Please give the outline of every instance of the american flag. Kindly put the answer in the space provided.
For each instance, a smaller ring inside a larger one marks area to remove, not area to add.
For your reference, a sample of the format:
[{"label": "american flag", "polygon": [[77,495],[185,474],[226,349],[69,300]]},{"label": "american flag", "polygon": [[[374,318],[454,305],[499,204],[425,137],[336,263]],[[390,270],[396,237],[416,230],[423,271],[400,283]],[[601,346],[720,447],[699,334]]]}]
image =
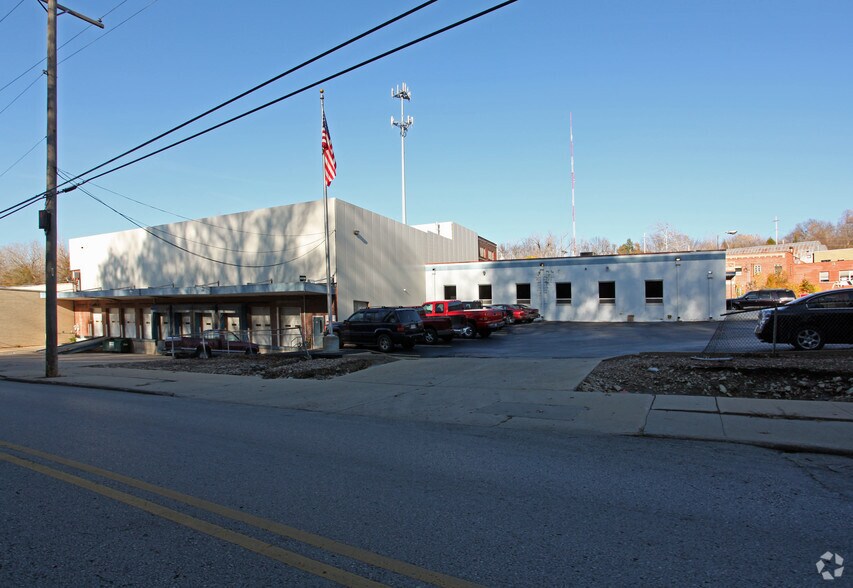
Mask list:
[{"label": "american flag", "polygon": [[325,115],[323,112],[323,124],[321,141],[324,164],[324,173],[325,185],[328,187],[336,176],[336,162]]}]

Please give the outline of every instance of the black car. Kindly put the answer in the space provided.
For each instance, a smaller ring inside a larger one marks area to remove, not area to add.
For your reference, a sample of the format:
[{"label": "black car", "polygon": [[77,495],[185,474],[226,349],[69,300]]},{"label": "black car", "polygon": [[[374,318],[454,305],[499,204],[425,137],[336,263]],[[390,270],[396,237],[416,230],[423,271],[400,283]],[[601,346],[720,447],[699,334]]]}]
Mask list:
[{"label": "black car", "polygon": [[745,310],[749,309],[773,307],[785,304],[796,299],[796,295],[792,290],[786,289],[762,289],[749,292],[740,297],[727,300],[727,309],[732,310]]},{"label": "black car", "polygon": [[341,323],[336,329],[340,337],[341,344],[348,344],[378,347],[381,352],[390,352],[396,345],[400,345],[405,349],[412,349],[417,342],[422,340],[424,335],[423,323],[417,310],[410,308],[377,307],[359,310]]},{"label": "black car", "polygon": [[801,350],[819,350],[826,344],[853,344],[853,288],[810,294],[780,307],[760,310],[755,334],[761,341],[772,343],[774,338],[774,322],[776,343],[788,343]]}]

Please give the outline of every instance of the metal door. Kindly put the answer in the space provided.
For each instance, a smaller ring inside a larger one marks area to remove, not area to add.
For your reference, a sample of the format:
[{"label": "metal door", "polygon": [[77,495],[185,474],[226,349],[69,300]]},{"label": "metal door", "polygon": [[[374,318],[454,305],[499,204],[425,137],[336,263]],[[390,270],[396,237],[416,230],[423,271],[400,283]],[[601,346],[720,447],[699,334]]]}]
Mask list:
[{"label": "metal door", "polygon": [[250,309],[252,337],[252,341],[259,345],[268,347],[272,345],[271,328],[271,312],[270,307],[251,306]]},{"label": "metal door", "polygon": [[93,337],[104,337],[104,331],[102,311],[101,307],[94,307],[92,311],[93,327]]}]

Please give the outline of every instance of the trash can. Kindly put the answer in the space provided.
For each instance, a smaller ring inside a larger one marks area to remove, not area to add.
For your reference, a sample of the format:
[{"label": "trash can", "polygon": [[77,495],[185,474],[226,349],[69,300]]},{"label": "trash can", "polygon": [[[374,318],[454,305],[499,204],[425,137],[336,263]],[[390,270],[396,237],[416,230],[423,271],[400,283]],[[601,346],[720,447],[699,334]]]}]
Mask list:
[{"label": "trash can", "polygon": [[104,352],[115,352],[115,338],[106,338],[103,342],[103,348],[102,348]]},{"label": "trash can", "polygon": [[123,353],[128,353],[132,352],[132,340],[127,338],[122,338],[117,340],[117,347],[116,351]]},{"label": "trash can", "polygon": [[132,340],[127,338],[106,338],[103,343],[103,352],[128,353],[132,352]]}]

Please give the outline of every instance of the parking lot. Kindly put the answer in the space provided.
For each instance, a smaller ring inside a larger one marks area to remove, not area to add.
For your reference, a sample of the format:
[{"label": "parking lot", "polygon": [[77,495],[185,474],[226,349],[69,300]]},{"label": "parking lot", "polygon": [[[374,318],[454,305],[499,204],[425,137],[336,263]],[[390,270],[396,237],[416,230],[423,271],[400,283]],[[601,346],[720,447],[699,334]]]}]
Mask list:
[{"label": "parking lot", "polygon": [[450,343],[431,346],[419,345],[410,353],[425,357],[542,358],[603,358],[643,352],[702,352],[717,328],[719,322],[662,323],[598,323],[576,322],[543,322],[539,323],[510,325],[494,333],[488,338],[463,339],[457,338]]}]

